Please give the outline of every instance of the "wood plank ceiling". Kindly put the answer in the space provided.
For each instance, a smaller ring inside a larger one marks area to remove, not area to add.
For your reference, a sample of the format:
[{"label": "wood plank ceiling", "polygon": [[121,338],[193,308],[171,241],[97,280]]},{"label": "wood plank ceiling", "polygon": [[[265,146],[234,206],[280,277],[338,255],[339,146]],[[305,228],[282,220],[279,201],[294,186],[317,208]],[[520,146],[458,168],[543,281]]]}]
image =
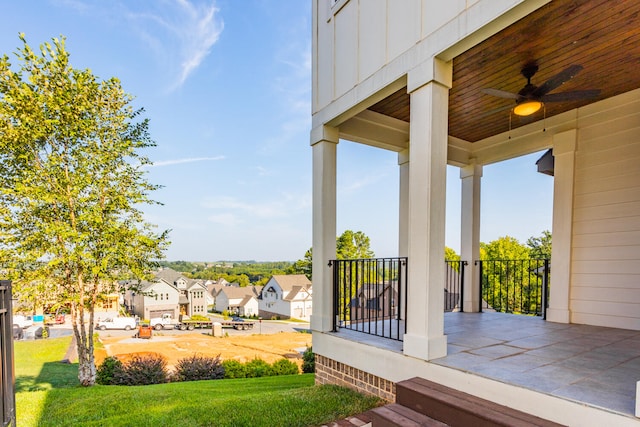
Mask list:
[{"label": "wood plank ceiling", "polygon": [[[601,94],[594,100],[546,103],[546,116],[550,117],[595,101],[608,98],[640,87],[640,0],[555,0],[453,59],[453,85],[449,95],[449,135],[472,143],[509,130],[510,108],[515,105],[515,100],[499,98],[482,93],[482,88],[492,88],[517,93],[527,83],[520,70],[529,64],[535,64],[540,68],[531,81],[536,87],[571,65],[578,64],[585,68],[575,77],[550,93],[595,89],[601,89]],[[370,110],[409,122],[410,112],[409,94],[403,89],[372,106]],[[512,129],[543,118],[545,111],[541,110],[533,115],[523,119],[513,115]]]}]

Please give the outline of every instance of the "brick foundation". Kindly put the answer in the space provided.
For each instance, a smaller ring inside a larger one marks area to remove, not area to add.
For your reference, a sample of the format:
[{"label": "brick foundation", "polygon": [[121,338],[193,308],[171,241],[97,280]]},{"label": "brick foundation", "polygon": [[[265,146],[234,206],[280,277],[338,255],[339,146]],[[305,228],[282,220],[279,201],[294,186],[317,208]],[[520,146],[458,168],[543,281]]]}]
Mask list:
[{"label": "brick foundation", "polygon": [[332,384],[350,388],[362,393],[377,396],[388,402],[395,402],[396,388],[395,383],[342,363],[317,354],[315,356],[315,380],[316,384]]}]

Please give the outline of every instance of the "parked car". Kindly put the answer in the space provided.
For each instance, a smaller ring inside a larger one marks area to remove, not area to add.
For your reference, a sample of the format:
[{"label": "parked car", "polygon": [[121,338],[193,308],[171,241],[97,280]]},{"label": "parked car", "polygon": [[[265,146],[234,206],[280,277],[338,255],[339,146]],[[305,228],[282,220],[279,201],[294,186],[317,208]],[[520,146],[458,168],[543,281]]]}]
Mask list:
[{"label": "parked car", "polygon": [[23,329],[27,328],[33,325],[33,320],[32,316],[17,315],[13,315],[13,326],[16,326]]},{"label": "parked car", "polygon": [[237,316],[233,316],[232,319],[233,322],[243,322],[246,320],[242,318]]},{"label": "parked car", "polygon": [[96,325],[96,329],[102,330],[113,329],[123,329],[127,331],[136,328],[137,324],[136,319],[132,317],[117,317],[113,318],[108,318],[102,321],[98,321]]},{"label": "parked car", "polygon": [[51,314],[45,314],[45,325],[59,325],[64,324],[66,320],[65,313],[53,313]]},{"label": "parked car", "polygon": [[12,330],[13,338],[16,339],[22,339],[24,336],[24,332],[22,328],[17,325],[14,324]]}]

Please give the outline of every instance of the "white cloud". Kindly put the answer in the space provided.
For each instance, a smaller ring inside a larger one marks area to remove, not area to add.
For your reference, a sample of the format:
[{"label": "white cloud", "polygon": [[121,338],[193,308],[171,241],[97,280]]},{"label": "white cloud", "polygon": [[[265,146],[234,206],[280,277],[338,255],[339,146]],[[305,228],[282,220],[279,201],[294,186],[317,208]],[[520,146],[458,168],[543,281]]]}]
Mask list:
[{"label": "white cloud", "polygon": [[206,161],[214,161],[221,160],[225,158],[224,156],[216,156],[214,157],[207,157],[189,158],[177,159],[161,161],[154,162],[153,164],[146,166],[149,167],[154,167],[169,166],[179,164]]},{"label": "white cloud", "polygon": [[89,10],[89,6],[82,1],[80,0],[57,0],[52,3],[59,5],[63,7],[69,8],[81,13],[85,13]]},{"label": "white cloud", "polygon": [[259,176],[269,176],[273,175],[273,172],[264,167],[260,166],[258,166],[256,167]]},{"label": "white cloud", "polygon": [[345,185],[341,186],[340,193],[343,194],[348,194],[352,193],[376,183],[383,179],[386,175],[386,173],[380,173],[375,175],[368,175],[362,176],[357,179],[353,180],[345,180],[344,184]]},{"label": "white cloud", "polygon": [[[230,196],[223,196],[215,198],[209,198],[203,201],[201,206],[205,209],[217,212],[208,218],[215,222],[227,225],[236,225],[240,223],[255,223],[258,219],[262,225],[266,221],[287,219],[299,214],[299,213],[310,209],[311,203],[311,196],[308,194],[297,195],[285,193],[281,193],[265,202],[255,201],[249,202]],[[233,216],[233,221],[229,220]]]},{"label": "white cloud", "polygon": [[207,218],[211,222],[227,226],[235,226],[240,224],[243,222],[236,215],[229,213],[223,213],[221,214],[212,215]]},{"label": "white cloud", "polygon": [[285,35],[287,42],[282,44],[276,55],[275,61],[283,66],[279,76],[274,78],[272,89],[275,93],[282,110],[281,126],[277,135],[266,137],[262,150],[269,153],[277,152],[285,145],[292,141],[299,142],[301,134],[306,134],[311,126],[311,42],[308,35],[308,22],[297,23],[293,23],[288,29],[289,32]]},{"label": "white cloud", "polygon": [[[214,0],[200,4],[186,0],[167,0],[166,1],[135,3],[121,3],[121,14],[128,20],[130,29],[135,32],[163,63],[159,68],[165,68],[174,75],[170,90],[178,89],[202,63],[210,53],[211,49],[219,39],[224,27],[224,22],[219,17],[219,11]],[[144,10],[132,10],[141,4]]]},{"label": "white cloud", "polygon": [[182,42],[182,55],[181,72],[177,85],[181,86],[191,73],[201,64],[204,59],[210,52],[211,47],[216,43],[224,27],[222,20],[215,19],[218,11],[213,2],[209,5],[205,5],[201,7],[197,7],[185,0],[177,0],[180,6],[185,18],[181,23],[182,25],[178,28],[177,32]]}]

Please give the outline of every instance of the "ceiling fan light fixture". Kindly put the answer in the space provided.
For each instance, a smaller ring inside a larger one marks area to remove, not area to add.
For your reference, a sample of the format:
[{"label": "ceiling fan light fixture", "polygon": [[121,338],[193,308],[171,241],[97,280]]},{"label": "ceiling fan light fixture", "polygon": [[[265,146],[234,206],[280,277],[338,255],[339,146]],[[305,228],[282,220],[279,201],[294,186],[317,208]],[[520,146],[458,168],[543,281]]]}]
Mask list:
[{"label": "ceiling fan light fixture", "polygon": [[513,110],[514,114],[521,116],[527,116],[532,114],[538,111],[542,108],[543,104],[541,101],[533,100],[528,100],[515,106]]}]

